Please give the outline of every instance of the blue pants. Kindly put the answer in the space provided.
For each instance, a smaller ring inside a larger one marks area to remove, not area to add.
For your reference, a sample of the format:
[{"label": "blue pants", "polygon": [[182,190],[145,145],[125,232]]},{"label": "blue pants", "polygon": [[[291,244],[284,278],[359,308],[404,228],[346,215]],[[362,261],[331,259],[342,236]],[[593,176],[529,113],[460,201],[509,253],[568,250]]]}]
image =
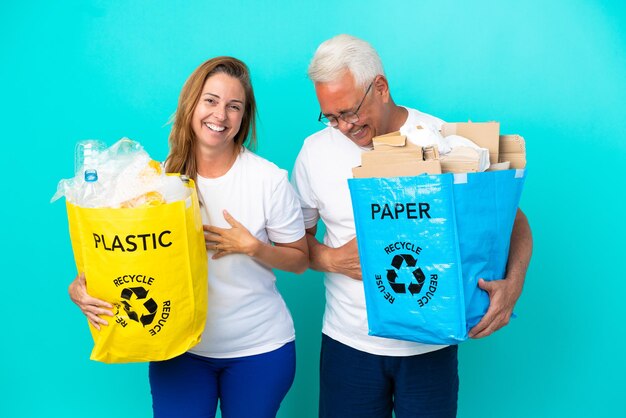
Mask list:
[{"label": "blue pants", "polygon": [[204,418],[215,417],[219,398],[222,418],[274,418],[283,399],[293,383],[295,372],[295,342],[290,342],[278,349],[267,353],[239,358],[222,359],[208,358],[188,353],[167,361],[150,363],[149,373],[155,418]]},{"label": "blue pants", "polygon": [[425,354],[403,357],[384,356],[374,355],[357,350],[338,342],[323,334],[322,341],[320,372],[320,418],[391,418],[393,409],[397,418],[456,418],[459,379],[458,374],[457,346],[451,346]]}]

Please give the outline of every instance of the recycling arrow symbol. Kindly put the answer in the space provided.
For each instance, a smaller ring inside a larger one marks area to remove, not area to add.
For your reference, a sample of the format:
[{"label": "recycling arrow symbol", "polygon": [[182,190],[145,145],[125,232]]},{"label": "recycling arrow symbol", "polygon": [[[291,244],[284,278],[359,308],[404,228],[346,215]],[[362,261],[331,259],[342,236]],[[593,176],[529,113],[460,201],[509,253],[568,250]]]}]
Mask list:
[{"label": "recycling arrow symbol", "polygon": [[420,292],[425,282],[425,276],[420,267],[413,269],[411,273],[414,280],[410,280],[408,287],[404,283],[395,281],[399,278],[398,274],[404,262],[408,268],[416,267],[417,261],[411,254],[398,254],[393,257],[391,265],[394,269],[387,269],[387,279],[392,289],[397,293],[406,293],[407,287],[412,296]]},{"label": "recycling arrow symbol", "polygon": [[143,302],[143,307],[146,313],[142,314],[140,317],[134,309],[131,303],[134,295],[136,300],[145,300],[148,296],[148,291],[142,287],[135,287],[131,288],[126,288],[122,290],[121,295],[122,300],[121,302],[129,318],[134,321],[139,322],[144,326],[151,324],[155,317],[159,305],[151,297]]}]

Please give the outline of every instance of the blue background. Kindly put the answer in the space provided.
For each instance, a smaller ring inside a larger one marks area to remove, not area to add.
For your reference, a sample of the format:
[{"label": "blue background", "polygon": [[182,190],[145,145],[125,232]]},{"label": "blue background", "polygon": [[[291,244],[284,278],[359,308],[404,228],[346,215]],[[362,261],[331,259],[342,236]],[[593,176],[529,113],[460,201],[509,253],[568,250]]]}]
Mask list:
[{"label": "blue background", "polygon": [[[570,0],[509,2],[489,1],[323,1],[226,2],[153,0],[149,1],[4,2],[0,5],[2,140],[4,149],[2,261],[2,341],[0,351],[0,417],[107,417],[118,415],[140,418],[152,416],[145,364],[107,365],[89,361],[91,342],[84,318],[67,297],[67,286],[75,274],[63,202],[48,203],[59,179],[72,176],[74,143],[82,138],[98,138],[111,144],[124,135],[141,142],[156,160],[167,156],[168,119],[174,111],[182,84],[195,67],[210,56],[235,55],[250,65],[260,111],[260,154],[289,170],[305,137],[321,127],[316,121],[318,106],[305,69],[319,42],[341,32],[368,39],[382,56],[395,100],[450,121],[500,121],[502,133],[519,133],[526,138],[530,171],[521,202],[534,231],[535,249],[524,292],[516,308],[518,316],[508,327],[486,339],[461,344],[459,417],[626,417],[624,339],[624,194],[626,155],[626,7],[623,2]],[[298,368],[294,385],[284,402],[279,417],[314,417],[317,413],[319,342],[324,299],[321,275],[310,271],[301,276],[279,273],[279,286],[293,314],[297,328]]]}]

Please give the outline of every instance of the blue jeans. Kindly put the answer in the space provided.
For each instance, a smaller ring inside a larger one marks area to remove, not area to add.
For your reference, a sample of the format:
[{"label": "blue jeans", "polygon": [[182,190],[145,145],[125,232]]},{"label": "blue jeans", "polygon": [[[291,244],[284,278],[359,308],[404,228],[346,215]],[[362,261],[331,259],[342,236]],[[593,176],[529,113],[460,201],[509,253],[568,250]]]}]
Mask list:
[{"label": "blue jeans", "polygon": [[453,345],[439,350],[419,355],[400,357],[374,355],[351,348],[323,334],[320,364],[320,418],[391,418],[393,409],[397,418],[456,418],[459,380],[458,375],[457,346]]},{"label": "blue jeans", "polygon": [[246,357],[223,359],[209,358],[187,353],[170,360],[150,363],[149,373],[155,418],[204,418],[215,417],[218,400],[223,418],[274,418],[283,399],[293,383],[295,372],[295,342],[290,342],[278,349],[270,352]]}]

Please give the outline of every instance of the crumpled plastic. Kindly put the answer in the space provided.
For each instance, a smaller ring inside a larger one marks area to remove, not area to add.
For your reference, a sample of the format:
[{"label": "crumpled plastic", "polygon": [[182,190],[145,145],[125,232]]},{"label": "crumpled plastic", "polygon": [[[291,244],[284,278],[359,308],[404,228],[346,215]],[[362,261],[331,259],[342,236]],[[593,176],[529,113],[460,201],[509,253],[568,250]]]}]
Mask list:
[{"label": "crumpled plastic", "polygon": [[158,205],[185,199],[189,196],[189,190],[178,176],[169,176],[165,174],[162,164],[151,159],[149,155],[139,143],[128,138],[122,138],[114,144],[98,154],[96,160],[97,181],[92,183],[85,181],[84,175],[85,167],[78,168],[73,178],[61,180],[58,184],[57,191],[50,201],[53,202],[64,196],[70,203],[83,207],[129,208]]},{"label": "crumpled plastic", "polygon": [[478,161],[479,167],[479,171],[485,171],[490,167],[489,154],[489,150],[485,148],[481,148],[469,139],[458,135],[451,135],[443,137],[440,132],[435,126],[426,124],[419,126],[413,126],[406,128],[400,130],[401,135],[405,135],[409,141],[421,147],[437,146],[442,159],[447,158],[465,160],[470,159]]}]

